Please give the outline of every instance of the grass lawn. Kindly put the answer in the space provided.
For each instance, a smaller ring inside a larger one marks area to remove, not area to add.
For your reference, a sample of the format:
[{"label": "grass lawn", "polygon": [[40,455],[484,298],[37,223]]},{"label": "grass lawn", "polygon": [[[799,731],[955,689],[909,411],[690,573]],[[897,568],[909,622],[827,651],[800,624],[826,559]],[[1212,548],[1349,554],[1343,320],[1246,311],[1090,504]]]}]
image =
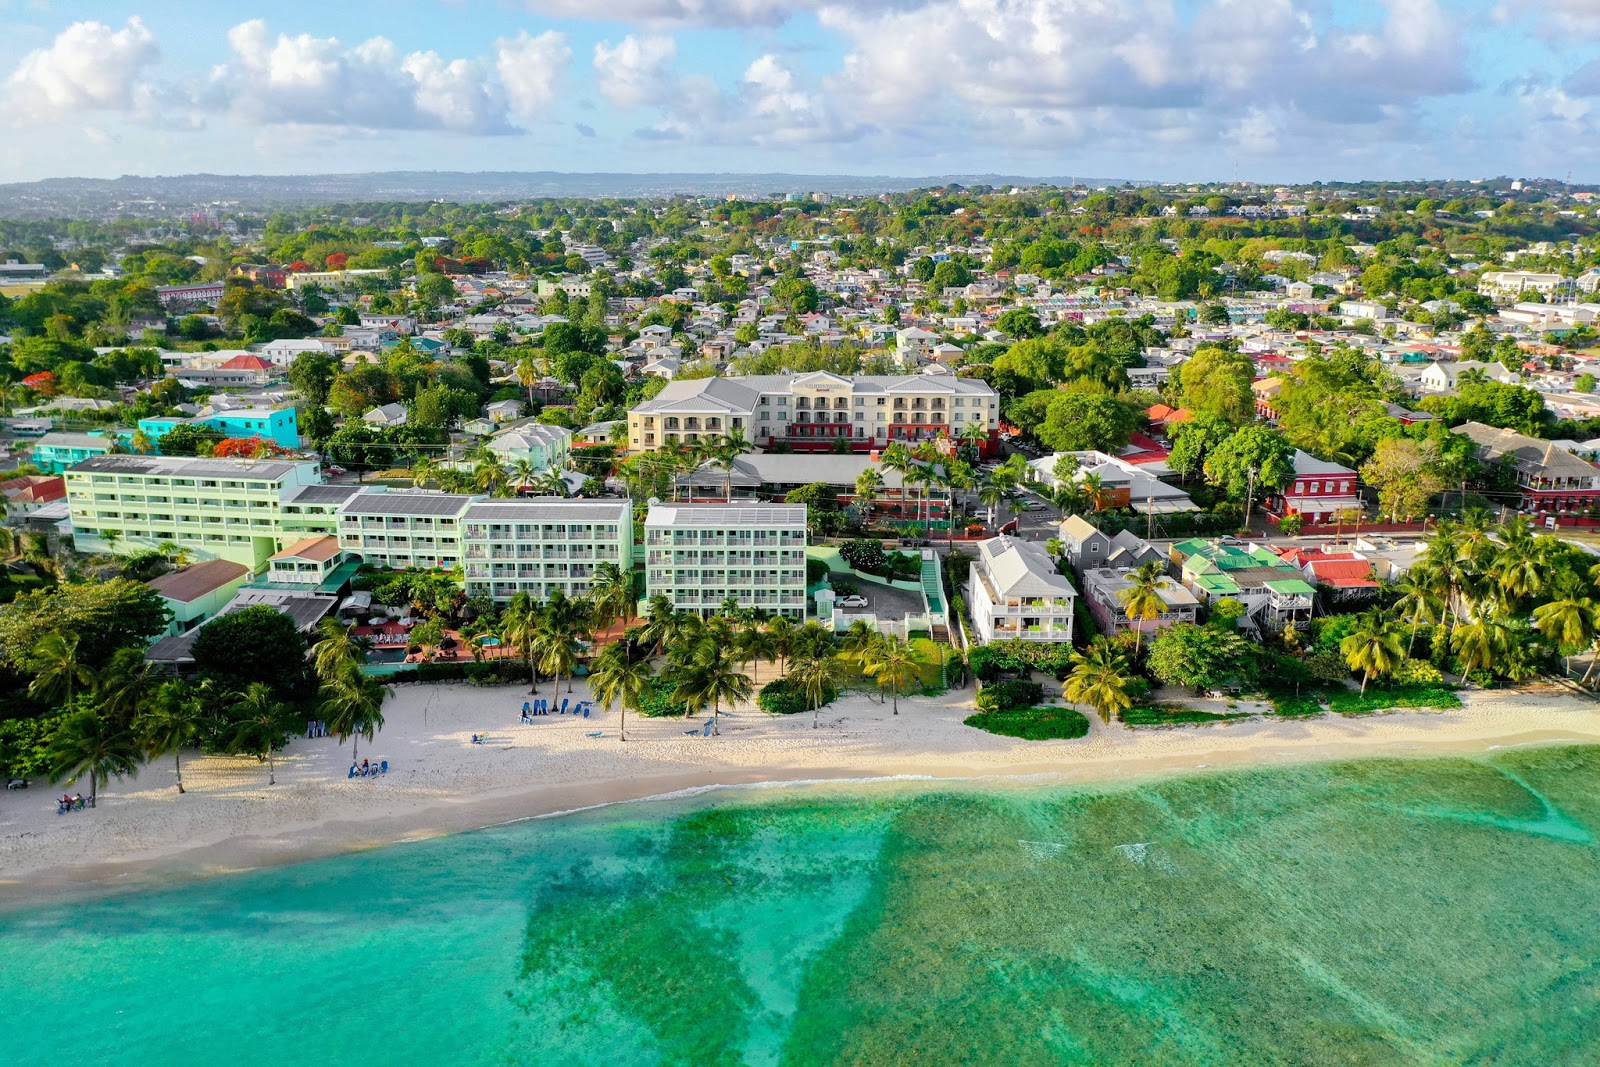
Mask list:
[{"label": "grass lawn", "polygon": [[1204,723],[1241,719],[1251,717],[1245,712],[1221,714],[1170,704],[1155,704],[1132,707],[1118,714],[1119,720],[1130,727],[1157,726]]},{"label": "grass lawn", "polygon": [[1272,706],[1274,715],[1287,718],[1313,717],[1324,713],[1326,709],[1316,692],[1309,691],[1300,696],[1282,695],[1269,695],[1265,698]]},{"label": "grass lawn", "polygon": [[1082,713],[1069,708],[1041,706],[987,714],[979,712],[963,720],[966,725],[998,735],[1031,740],[1056,739],[1073,739],[1085,736],[1089,729],[1089,722]]}]

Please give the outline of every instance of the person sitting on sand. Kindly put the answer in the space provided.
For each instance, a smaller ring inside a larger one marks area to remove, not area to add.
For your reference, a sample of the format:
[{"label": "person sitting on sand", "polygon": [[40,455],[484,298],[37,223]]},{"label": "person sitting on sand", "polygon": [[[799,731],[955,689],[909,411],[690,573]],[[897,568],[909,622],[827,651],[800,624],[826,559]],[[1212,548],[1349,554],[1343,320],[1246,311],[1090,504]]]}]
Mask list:
[{"label": "person sitting on sand", "polygon": [[74,796],[74,810],[83,811],[85,807],[85,800],[80,792]]}]

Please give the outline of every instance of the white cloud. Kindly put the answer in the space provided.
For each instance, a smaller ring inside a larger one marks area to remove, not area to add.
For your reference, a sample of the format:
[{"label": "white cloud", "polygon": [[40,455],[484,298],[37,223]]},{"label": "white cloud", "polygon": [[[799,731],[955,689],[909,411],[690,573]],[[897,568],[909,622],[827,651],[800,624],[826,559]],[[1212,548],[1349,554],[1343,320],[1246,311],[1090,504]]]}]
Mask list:
[{"label": "white cloud", "polygon": [[1211,0],[1187,18],[1168,0],[932,0],[916,10],[863,13],[856,7],[824,7],[818,19],[851,45],[831,91],[888,123],[970,125],[980,138],[1011,143],[1014,138],[1051,146],[1104,137],[1174,142],[1222,137],[1262,151],[1305,121],[1396,126],[1420,100],[1468,89],[1460,31],[1433,0],[1386,0],[1384,21],[1369,25],[1323,24],[1312,0]]},{"label": "white cloud", "polygon": [[[525,0],[525,8],[537,14],[559,18],[594,19],[658,26],[688,25],[737,28],[778,26],[798,14],[814,11],[824,5],[828,0],[610,0],[598,9],[592,0]],[[856,0],[857,9],[912,5],[916,0]]]},{"label": "white cloud", "polygon": [[614,46],[607,39],[598,43],[594,47],[593,64],[602,96],[618,107],[630,108],[662,103],[677,94],[677,75],[673,68],[677,53],[675,40],[667,36],[638,37],[629,34]]},{"label": "white cloud", "polygon": [[1500,22],[1516,22],[1528,19],[1537,34],[1558,40],[1573,35],[1583,37],[1600,36],[1600,5],[1593,0],[1518,0],[1514,3],[1507,0],[1494,8],[1494,17]]},{"label": "white cloud", "polygon": [[441,130],[469,134],[500,134],[514,132],[507,113],[531,122],[552,102],[557,78],[571,59],[561,34],[521,35],[496,42],[496,61],[491,65],[467,58],[447,59],[430,50],[401,55],[390,40],[377,36],[348,48],[336,38],[270,33],[263,19],[235,26],[228,34],[231,58],[214,70],[202,103],[248,125],[291,124],[381,130]]},{"label": "white cloud", "polygon": [[154,36],[138,17],[130,17],[120,30],[95,21],[76,22],[58,34],[50,46],[26,54],[4,84],[3,103],[17,122],[40,122],[75,112],[101,110],[130,112],[146,110],[151,104],[153,91],[142,79],[147,69],[159,61],[159,50]]},{"label": "white cloud", "polygon": [[496,41],[496,70],[504,89],[511,114],[521,122],[530,122],[543,118],[555,101],[558,82],[571,64],[572,54],[564,36],[554,31],[547,31],[535,36],[521,30],[515,38],[504,38]]}]

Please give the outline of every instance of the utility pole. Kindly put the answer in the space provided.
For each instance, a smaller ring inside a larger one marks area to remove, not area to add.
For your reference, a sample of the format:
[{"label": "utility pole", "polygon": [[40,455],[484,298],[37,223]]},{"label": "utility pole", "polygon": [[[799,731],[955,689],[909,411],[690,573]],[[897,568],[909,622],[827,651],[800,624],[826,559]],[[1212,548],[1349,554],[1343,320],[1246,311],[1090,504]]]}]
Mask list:
[{"label": "utility pole", "polygon": [[1252,466],[1248,471],[1247,504],[1244,515],[1244,529],[1248,534],[1250,520],[1253,509],[1253,498],[1256,469]]},{"label": "utility pole", "polygon": [[1147,532],[1146,541],[1153,540],[1153,526],[1154,522],[1153,503],[1153,486],[1147,486]]}]

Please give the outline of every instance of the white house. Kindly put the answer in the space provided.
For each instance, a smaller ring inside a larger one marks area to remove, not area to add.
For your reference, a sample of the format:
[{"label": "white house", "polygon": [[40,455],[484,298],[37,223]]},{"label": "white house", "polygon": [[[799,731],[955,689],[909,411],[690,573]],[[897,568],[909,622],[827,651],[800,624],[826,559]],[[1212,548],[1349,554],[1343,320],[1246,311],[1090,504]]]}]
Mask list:
[{"label": "white house", "polygon": [[408,419],[408,409],[401,403],[390,403],[370,410],[362,416],[363,421],[372,426],[379,427],[394,427],[406,425]]},{"label": "white house", "polygon": [[1071,642],[1077,593],[1069,579],[1059,573],[1047,552],[1038,544],[1000,535],[977,544],[977,558],[971,563],[968,600],[978,638],[982,643],[1008,639],[1048,642]]}]

